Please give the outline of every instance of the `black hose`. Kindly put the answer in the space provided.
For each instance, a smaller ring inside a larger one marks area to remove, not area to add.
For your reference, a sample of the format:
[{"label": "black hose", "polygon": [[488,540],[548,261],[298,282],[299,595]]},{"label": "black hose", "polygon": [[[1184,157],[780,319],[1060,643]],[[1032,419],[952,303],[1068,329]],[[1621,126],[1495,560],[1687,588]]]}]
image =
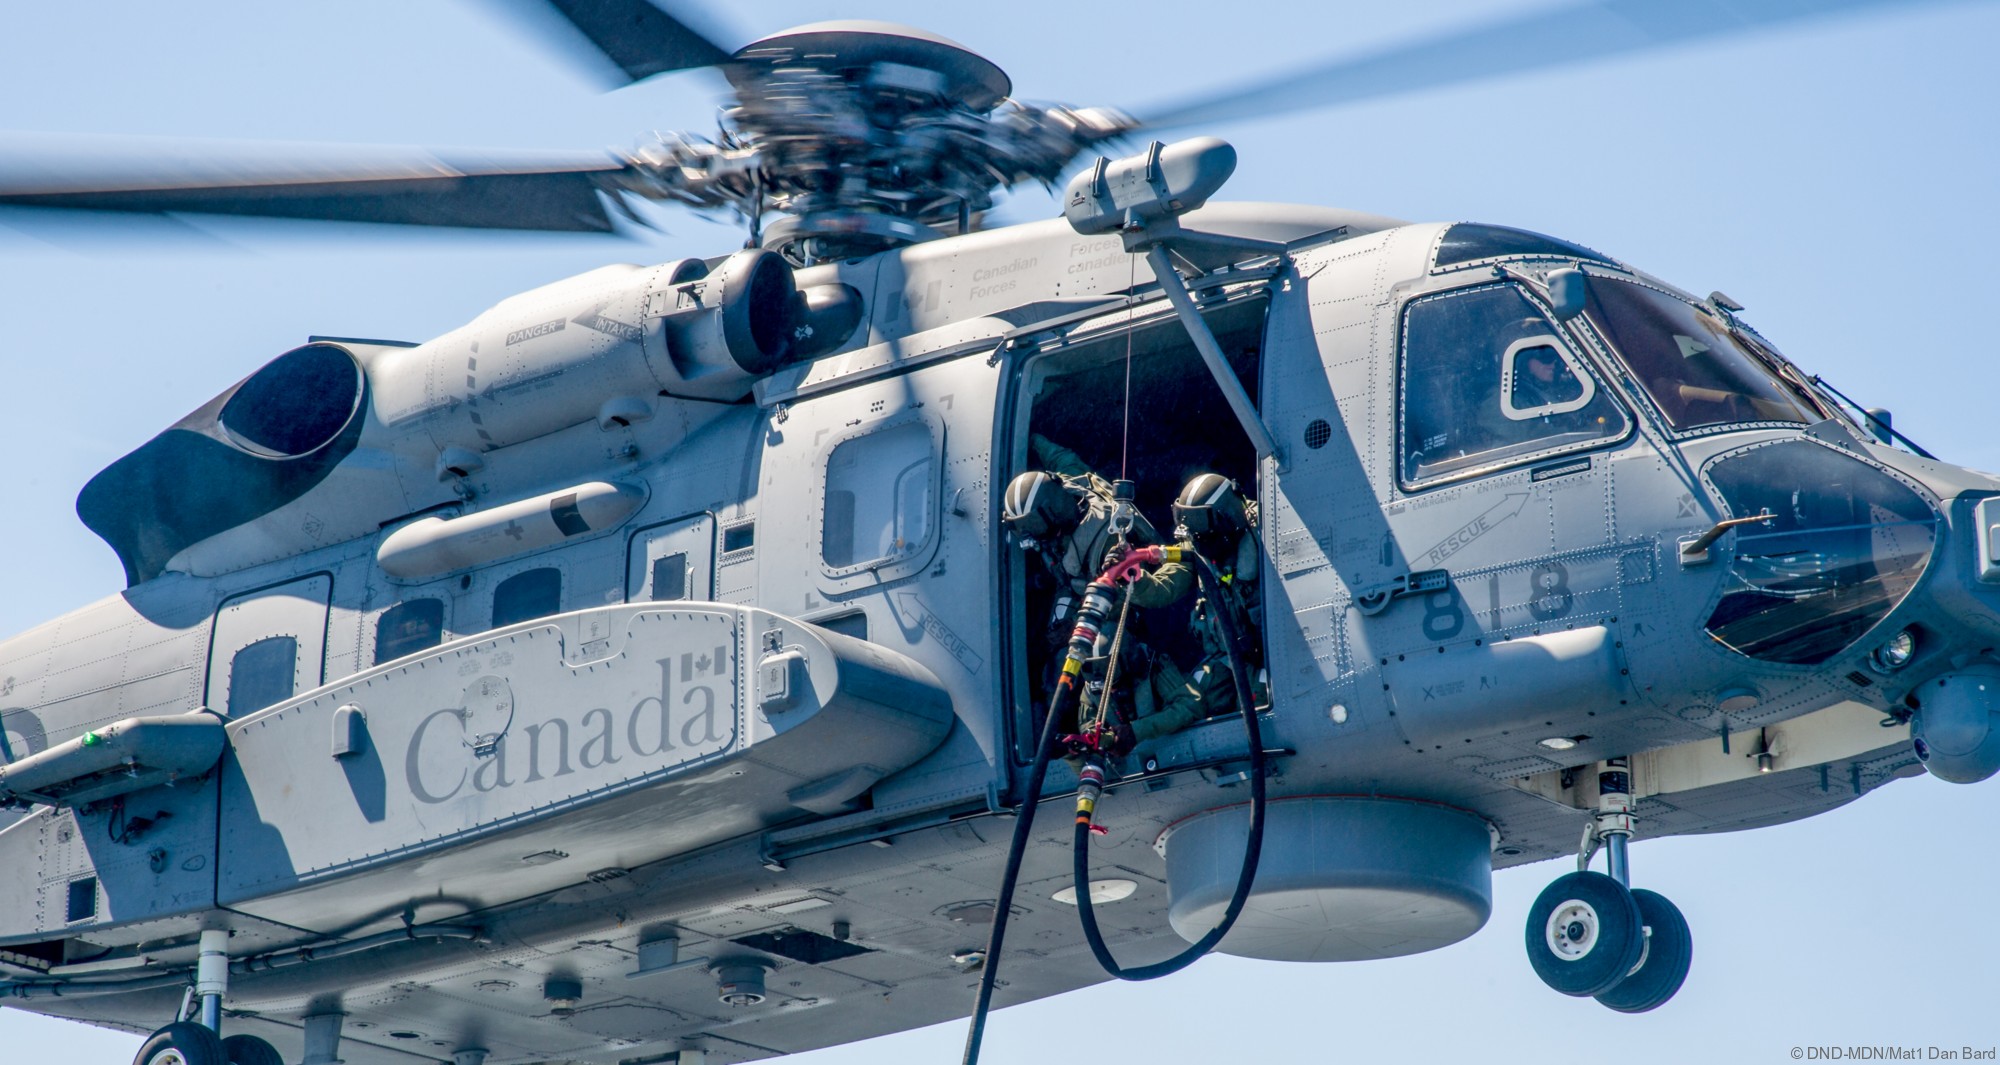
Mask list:
[{"label": "black hose", "polygon": [[1234,617],[1224,597],[1229,593],[1209,561],[1189,548],[1184,553],[1195,561],[1197,572],[1210,598],[1229,650],[1232,678],[1240,713],[1249,742],[1251,813],[1244,858],[1233,893],[1219,923],[1200,939],[1172,958],[1153,964],[1127,968],[1119,965],[1101,935],[1090,896],[1089,845],[1091,817],[1079,812],[1073,840],[1073,875],[1077,906],[1085,936],[1094,956],[1108,974],[1126,981],[1151,980],[1177,972],[1211,951],[1231,929],[1247,901],[1259,864],[1266,809],[1265,759],[1259,722]]},{"label": "black hose", "polygon": [[1029,771],[1021,804],[1015,814],[1015,822],[987,947],[982,963],[981,978],[962,1059],[963,1065],[976,1065],[996,979],[1000,953],[1011,910],[1011,902],[1051,757],[1056,747],[1062,717],[1075,695],[1074,677],[1066,672],[1061,677],[1049,707]]}]

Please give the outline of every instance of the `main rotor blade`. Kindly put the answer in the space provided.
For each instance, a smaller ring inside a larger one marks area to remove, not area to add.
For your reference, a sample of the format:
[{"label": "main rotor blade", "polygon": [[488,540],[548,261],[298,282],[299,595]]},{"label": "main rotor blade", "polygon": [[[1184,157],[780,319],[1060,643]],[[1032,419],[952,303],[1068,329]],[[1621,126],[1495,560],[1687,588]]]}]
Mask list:
[{"label": "main rotor blade", "polygon": [[306,146],[262,146],[260,156],[240,158],[168,150],[149,156],[127,149],[122,158],[105,158],[103,151],[38,163],[20,152],[0,166],[0,206],[154,213],[191,213],[533,231],[609,232],[615,229],[601,193],[615,189],[627,164],[608,153],[534,154],[457,160],[407,150],[388,157],[355,151],[352,158],[327,157],[305,161],[283,152],[311,153]]},{"label": "main rotor blade", "polygon": [[714,66],[727,62],[732,52],[689,23],[648,0],[488,0],[518,19],[542,42],[562,49],[572,62],[591,71],[611,89],[663,73]]},{"label": "main rotor blade", "polygon": [[1530,71],[1874,9],[1937,2],[1929,0],[1596,0],[1298,69],[1282,75],[1139,113],[1142,128],[1160,129],[1270,115],[1413,92],[1504,75]]}]

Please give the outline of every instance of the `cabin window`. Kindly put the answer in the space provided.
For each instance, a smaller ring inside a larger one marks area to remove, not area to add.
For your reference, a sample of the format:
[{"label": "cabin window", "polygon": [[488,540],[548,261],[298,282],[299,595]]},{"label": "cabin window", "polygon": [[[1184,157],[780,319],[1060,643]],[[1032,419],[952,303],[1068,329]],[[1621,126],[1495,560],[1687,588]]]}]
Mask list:
[{"label": "cabin window", "polygon": [[253,643],[237,651],[231,661],[227,710],[229,716],[236,717],[285,701],[295,694],[298,642],[294,636],[273,636]]},{"label": "cabin window", "polygon": [[1402,479],[1407,486],[1595,444],[1625,435],[1629,418],[1574,353],[1561,328],[1541,313],[1514,285],[1489,285],[1420,299],[1409,305],[1404,322],[1402,372]]},{"label": "cabin window", "polygon": [[562,581],[560,569],[545,567],[518,573],[502,581],[495,589],[492,627],[497,628],[559,613]]},{"label": "cabin window", "polygon": [[377,621],[374,660],[376,665],[433,647],[442,642],[443,632],[444,602],[440,599],[422,598],[400,603],[384,611]]},{"label": "cabin window", "polygon": [[834,449],[828,460],[822,530],[822,551],[825,564],[834,569],[846,569],[909,556],[925,543],[930,533],[935,468],[931,433],[926,423],[908,422],[901,425],[847,440]]},{"label": "cabin window", "polygon": [[689,561],[687,552],[675,552],[654,560],[651,569],[651,598],[657,602],[688,599]]}]

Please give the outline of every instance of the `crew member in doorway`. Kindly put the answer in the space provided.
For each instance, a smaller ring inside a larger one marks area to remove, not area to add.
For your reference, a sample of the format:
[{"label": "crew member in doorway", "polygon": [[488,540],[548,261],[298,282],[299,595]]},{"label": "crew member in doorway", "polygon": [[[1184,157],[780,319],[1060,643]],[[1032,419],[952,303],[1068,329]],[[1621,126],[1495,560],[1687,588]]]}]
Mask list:
[{"label": "crew member in doorway", "polygon": [[1202,659],[1189,677],[1199,701],[1199,714],[1204,717],[1233,712],[1237,709],[1231,649],[1219,615],[1226,610],[1241,641],[1236,649],[1247,669],[1251,695],[1260,706],[1268,702],[1261,651],[1261,598],[1257,593],[1260,568],[1257,537],[1251,534],[1256,522],[1255,504],[1243,498],[1233,482],[1216,473],[1203,473],[1187,481],[1172,507],[1179,533],[1215,567],[1224,587],[1218,603],[1206,595],[1198,600],[1191,620],[1201,647]]},{"label": "crew member in doorway", "polygon": [[[1058,585],[1047,629],[1051,649],[1066,641],[1074,621],[1073,608],[1092,579],[1130,548],[1159,543],[1159,537],[1149,522],[1134,509],[1128,512],[1130,524],[1121,530],[1119,507],[1112,484],[1094,472],[1076,453],[1036,433],[1030,439],[1031,457],[1039,468],[1018,474],[1008,486],[1003,504],[1003,519],[1022,548],[1040,558]],[[1123,754],[1136,744],[1177,731],[1199,717],[1199,704],[1184,674],[1167,656],[1156,654],[1138,634],[1128,631],[1122,643],[1113,697],[1117,723],[1110,753]],[[1164,607],[1188,595],[1194,584],[1192,572],[1182,563],[1167,563],[1139,577],[1127,590],[1134,609]],[[1108,656],[1110,636],[1107,632],[1100,653]]]}]

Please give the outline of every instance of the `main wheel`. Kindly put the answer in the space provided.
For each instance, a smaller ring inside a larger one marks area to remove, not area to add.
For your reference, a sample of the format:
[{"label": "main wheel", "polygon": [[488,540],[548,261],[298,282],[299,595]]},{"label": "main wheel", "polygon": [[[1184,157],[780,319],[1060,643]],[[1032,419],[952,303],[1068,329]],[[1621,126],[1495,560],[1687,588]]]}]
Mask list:
[{"label": "main wheel", "polygon": [[1563,875],[1542,892],[1532,907],[1525,928],[1527,953],[1535,972],[1550,988],[1575,997],[1591,997],[1611,989],[1638,964],[1645,943],[1640,912],[1631,892],[1611,876],[1589,871]]},{"label": "main wheel", "polygon": [[228,1065],[222,1042],[212,1030],[197,1023],[183,1021],[173,1023],[157,1031],[142,1045],[134,1059],[134,1065]]},{"label": "main wheel", "polygon": [[258,1037],[246,1034],[238,1034],[221,1039],[221,1046],[228,1065],[284,1065],[282,1057],[272,1045]]},{"label": "main wheel", "polygon": [[1646,1012],[1668,1002],[1683,984],[1691,966],[1691,933],[1683,916],[1669,900],[1655,892],[1635,888],[1631,893],[1638,906],[1642,920],[1648,931],[1646,950],[1638,968],[1610,989],[1595,995],[1597,1001],[1614,1010],[1626,1013]]}]

